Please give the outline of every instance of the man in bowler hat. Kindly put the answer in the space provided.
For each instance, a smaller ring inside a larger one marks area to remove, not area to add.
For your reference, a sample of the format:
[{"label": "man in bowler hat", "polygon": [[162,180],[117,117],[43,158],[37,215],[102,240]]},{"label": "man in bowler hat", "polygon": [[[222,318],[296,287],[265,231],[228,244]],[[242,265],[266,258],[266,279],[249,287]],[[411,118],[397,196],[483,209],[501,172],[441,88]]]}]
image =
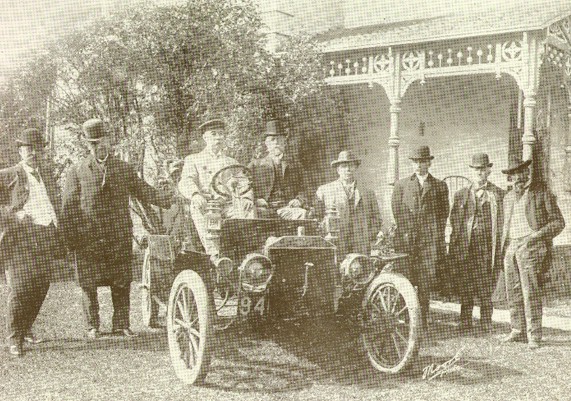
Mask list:
[{"label": "man in bowler hat", "polygon": [[336,169],[339,179],[319,187],[316,192],[316,217],[321,220],[327,210],[335,209],[339,212],[340,221],[338,247],[338,259],[342,260],[348,253],[358,253],[369,255],[371,250],[371,244],[377,237],[382,225],[380,212],[374,192],[362,186],[356,179],[355,174],[361,162],[350,150],[340,151],[338,158],[331,162],[331,166]]},{"label": "man in bowler hat", "polygon": [[284,160],[287,138],[280,128],[278,120],[267,122],[264,134],[264,142],[268,153],[266,157],[252,160],[248,167],[252,170],[253,188],[259,218],[272,218],[279,217],[291,220],[302,219],[306,217],[307,212],[306,205],[307,201],[303,191],[303,177],[301,167],[296,162]]},{"label": "man in bowler hat", "polygon": [[514,186],[504,199],[504,225],[501,244],[505,255],[504,262],[506,289],[510,313],[511,331],[503,342],[527,341],[530,349],[540,348],[542,336],[542,308],[541,287],[544,277],[551,265],[552,240],[563,230],[565,223],[555,197],[543,183],[531,179],[530,168],[531,160],[522,162],[515,160],[502,173],[509,175]]},{"label": "man in bowler hat", "polygon": [[206,212],[207,214],[207,201],[212,200],[219,200],[223,207],[222,213],[226,217],[232,217],[253,218],[255,213],[251,191],[243,195],[240,206],[235,207],[226,203],[213,191],[212,180],[215,174],[222,169],[234,165],[240,165],[238,161],[224,154],[225,124],[223,120],[215,119],[206,122],[198,127],[206,144],[205,148],[200,152],[187,156],[184,161],[184,165],[178,187],[180,194],[190,201],[191,205],[190,210],[191,216],[206,254],[215,257],[219,254],[218,243],[208,236]]},{"label": "man in bowler hat", "polygon": [[95,339],[100,337],[100,321],[97,288],[101,286],[110,286],[114,311],[112,321],[112,333],[127,337],[136,336],[131,330],[129,321],[132,247],[132,223],[130,215],[129,202],[130,197],[165,208],[170,207],[171,202],[170,197],[157,191],[138,176],[134,168],[125,162],[112,155],[112,143],[101,119],[90,119],[83,124],[84,138],[88,145],[90,152],[88,156],[70,168],[67,174],[63,197],[63,216],[62,223],[68,247],[75,252],[76,272],[78,283],[82,290],[82,304],[87,326],[87,339]]},{"label": "man in bowler hat", "polygon": [[37,129],[26,129],[17,138],[18,151],[21,159],[20,163],[0,171],[0,258],[5,265],[8,288],[7,327],[10,355],[23,356],[23,342],[34,344],[42,341],[31,334],[31,329],[49,289],[52,259],[64,257],[64,249],[58,238],[58,220],[60,208],[60,196],[56,179],[44,163],[44,150],[46,143]]},{"label": "man in bowler hat", "polygon": [[478,153],[473,155],[470,166],[474,177],[470,186],[461,189],[455,193],[450,218],[452,229],[449,252],[454,265],[455,272],[454,276],[458,278],[457,282],[460,286],[461,300],[460,331],[466,332],[472,329],[472,315],[475,297],[480,298],[481,318],[480,322],[483,332],[488,333],[492,330],[492,315],[493,311],[492,296],[496,274],[501,268],[500,241],[503,222],[503,203],[504,191],[488,180],[493,164],[489,160],[489,156],[484,153]]},{"label": "man in bowler hat", "polygon": [[446,253],[445,229],[449,211],[448,190],[446,183],[432,176],[429,171],[433,159],[428,146],[418,146],[409,157],[415,170],[413,174],[396,182],[394,188],[391,205],[394,218],[397,226],[395,234],[395,250],[410,254],[411,272],[411,281],[418,289],[418,294],[421,310],[423,325],[426,329],[429,313],[429,297],[432,290],[436,289],[437,281],[436,269],[439,262],[443,261]]}]

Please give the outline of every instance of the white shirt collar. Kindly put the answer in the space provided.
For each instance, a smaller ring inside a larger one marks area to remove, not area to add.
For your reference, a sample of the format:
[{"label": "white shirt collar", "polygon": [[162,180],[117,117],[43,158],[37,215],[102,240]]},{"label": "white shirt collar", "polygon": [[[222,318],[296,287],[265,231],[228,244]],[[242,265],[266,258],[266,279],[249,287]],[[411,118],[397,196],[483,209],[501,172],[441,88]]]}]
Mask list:
[{"label": "white shirt collar", "polygon": [[428,172],[426,175],[421,175],[415,172],[415,174],[421,185],[423,185],[426,180],[428,176]]},{"label": "white shirt collar", "polygon": [[35,172],[39,172],[37,168],[35,169],[28,165],[27,163],[23,162],[22,161],[22,166],[27,174],[33,174]]}]

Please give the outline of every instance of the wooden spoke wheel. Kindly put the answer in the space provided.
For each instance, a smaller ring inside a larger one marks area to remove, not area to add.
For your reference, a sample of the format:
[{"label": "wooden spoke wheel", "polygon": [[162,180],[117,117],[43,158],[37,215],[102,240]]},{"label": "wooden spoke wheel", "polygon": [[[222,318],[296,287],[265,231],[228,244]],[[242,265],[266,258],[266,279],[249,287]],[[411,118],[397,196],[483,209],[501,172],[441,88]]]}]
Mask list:
[{"label": "wooden spoke wheel", "polygon": [[172,286],[169,298],[167,314],[167,323],[168,341],[171,359],[177,377],[185,383],[190,385],[202,382],[205,378],[209,368],[211,356],[211,346],[213,342],[213,305],[205,284],[199,274],[191,270],[185,270],[178,274]]},{"label": "wooden spoke wheel", "polygon": [[404,276],[396,273],[381,273],[368,287],[363,303],[363,312],[365,324],[362,337],[369,360],[373,367],[379,371],[387,373],[398,373],[407,368],[413,360],[417,354],[419,343],[420,317],[420,310],[415,288]]},{"label": "wooden spoke wheel", "polygon": [[142,270],[141,291],[141,301],[143,324],[148,327],[153,328],[159,326],[158,318],[159,312],[159,305],[153,300],[154,291],[153,287],[158,284],[152,280],[153,273],[152,272],[152,262],[149,247],[145,251]]}]

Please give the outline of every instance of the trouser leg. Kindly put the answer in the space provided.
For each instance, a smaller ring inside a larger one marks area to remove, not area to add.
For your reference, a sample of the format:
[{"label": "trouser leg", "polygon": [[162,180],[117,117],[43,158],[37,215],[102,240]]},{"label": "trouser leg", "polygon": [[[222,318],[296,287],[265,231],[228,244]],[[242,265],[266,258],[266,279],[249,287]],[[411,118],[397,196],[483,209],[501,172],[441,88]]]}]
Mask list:
[{"label": "trouser leg", "polygon": [[512,331],[520,333],[524,333],[526,330],[525,315],[523,295],[520,279],[520,275],[518,267],[518,263],[515,255],[519,242],[515,241],[511,241],[507,248],[504,263],[505,280],[506,288],[506,292],[510,314],[510,318]]},{"label": "trouser leg", "polygon": [[47,266],[41,264],[50,262],[40,256],[30,253],[19,260],[17,265],[11,263],[6,272],[7,283],[9,291],[7,301],[7,338],[11,344],[15,344],[21,341],[30,330],[37,317],[49,288],[49,274],[45,273],[49,270]]},{"label": "trouser leg", "polygon": [[129,285],[125,286],[111,286],[111,292],[114,311],[112,321],[113,326],[113,330],[126,329],[130,327],[129,317],[130,305],[130,286]]},{"label": "trouser leg", "polygon": [[523,245],[516,250],[515,257],[519,271],[527,331],[527,336],[529,340],[541,340],[542,336],[542,303],[541,290],[537,278],[539,270],[543,263],[547,250],[544,241],[533,241],[532,243]]},{"label": "trouser leg", "polygon": [[47,276],[42,275],[35,279],[35,283],[31,289],[32,292],[29,297],[29,306],[26,312],[25,318],[22,324],[23,335],[31,333],[31,329],[39,313],[48,292],[50,286],[49,279]]},{"label": "trouser leg", "polygon": [[96,329],[94,330],[99,330],[100,323],[99,308],[98,298],[97,291],[97,287],[81,287],[82,291],[82,304],[84,317],[86,322],[86,326],[87,330]]},{"label": "trouser leg", "polygon": [[430,294],[436,283],[436,277],[434,269],[436,255],[430,247],[420,247],[416,253],[417,255],[414,262],[413,268],[415,271],[415,279],[418,290],[418,297],[421,310],[422,322],[425,327],[427,323],[429,315],[430,298]]},{"label": "trouser leg", "polygon": [[7,307],[7,338],[10,344],[13,345],[21,343],[24,335],[23,324],[25,313],[25,305],[26,301],[25,296],[25,292],[20,283],[20,279],[14,276],[14,271],[12,267],[9,267],[6,274],[8,288]]}]

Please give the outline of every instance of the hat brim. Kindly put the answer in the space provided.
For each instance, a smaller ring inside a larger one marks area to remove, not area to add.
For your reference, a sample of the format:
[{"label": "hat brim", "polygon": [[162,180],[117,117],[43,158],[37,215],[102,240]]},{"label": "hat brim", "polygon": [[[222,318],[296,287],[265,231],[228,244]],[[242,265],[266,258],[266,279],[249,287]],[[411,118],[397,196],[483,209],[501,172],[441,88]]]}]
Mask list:
[{"label": "hat brim", "polygon": [[432,156],[423,157],[419,157],[409,156],[410,161],[411,160],[418,161],[429,160],[433,160],[434,158],[434,156],[430,155]]},{"label": "hat brim", "polygon": [[503,174],[507,174],[507,175],[516,173],[527,168],[531,165],[532,161],[533,160],[528,160],[524,162],[515,167],[502,170],[501,170]]},{"label": "hat brim", "polygon": [[477,168],[492,167],[493,165],[493,163],[488,163],[490,164],[476,165],[469,164],[469,167],[476,169]]},{"label": "hat brim", "polygon": [[40,143],[36,143],[28,142],[17,139],[15,140],[16,144],[18,147],[21,146],[28,146],[45,148],[50,143],[45,141]]},{"label": "hat brim", "polygon": [[331,164],[332,167],[335,167],[341,164],[355,164],[360,165],[361,163],[361,159],[351,159],[349,160],[341,160],[343,161],[338,160],[332,161]]},{"label": "hat brim", "polygon": [[88,142],[90,142],[94,143],[102,141],[105,137],[95,138],[88,138],[84,135],[83,137],[82,135],[82,139]]},{"label": "hat brim", "polygon": [[203,134],[207,131],[209,131],[217,129],[224,129],[226,128],[226,124],[221,120],[215,119],[217,120],[211,120],[204,123],[200,125],[197,129],[203,133]]}]

